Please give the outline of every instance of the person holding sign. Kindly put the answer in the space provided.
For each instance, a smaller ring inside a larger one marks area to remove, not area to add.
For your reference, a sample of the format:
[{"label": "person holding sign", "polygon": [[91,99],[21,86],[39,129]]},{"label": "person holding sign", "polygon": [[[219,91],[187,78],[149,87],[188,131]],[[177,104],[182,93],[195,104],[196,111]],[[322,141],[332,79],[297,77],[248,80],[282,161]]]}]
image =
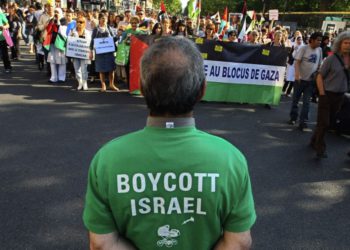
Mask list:
[{"label": "person holding sign", "polygon": [[[88,78],[88,74],[87,67],[91,62],[90,60],[78,58],[72,58],[73,66],[74,64],[75,77],[78,81],[78,85],[77,89],[78,91],[82,89],[87,90],[88,90],[87,80]],[[77,21],[76,22],[76,28],[70,31],[70,36],[74,37],[78,37],[87,40],[91,41],[91,32],[85,29],[86,23],[86,21],[84,17],[79,17]]]},{"label": "person holding sign", "polygon": [[[90,48],[92,50],[95,49],[96,56],[95,59],[95,69],[99,74],[101,82],[101,92],[106,92],[105,73],[108,73],[109,77],[109,85],[110,89],[116,91],[120,91],[114,84],[114,71],[116,68],[114,53],[115,51],[115,47],[111,50],[110,49],[111,43],[110,45],[110,40],[114,40],[114,35],[111,30],[107,25],[107,18],[105,14],[101,13],[99,15],[99,23],[97,27],[93,31],[91,39]],[[90,61],[93,57],[93,54],[91,50],[90,56]],[[104,37],[106,39],[100,39]],[[115,45],[113,41],[114,47]],[[105,45],[105,47],[102,46]]]},{"label": "person holding sign", "polygon": [[62,83],[66,81],[66,66],[67,60],[65,55],[65,51],[61,49],[56,47],[56,40],[60,36],[66,39],[66,26],[61,25],[62,17],[62,11],[60,8],[56,8],[54,12],[54,17],[51,19],[46,27],[46,37],[44,41],[45,44],[44,47],[49,49],[48,58],[47,60],[50,64],[51,72],[51,76],[49,82],[52,83]]}]

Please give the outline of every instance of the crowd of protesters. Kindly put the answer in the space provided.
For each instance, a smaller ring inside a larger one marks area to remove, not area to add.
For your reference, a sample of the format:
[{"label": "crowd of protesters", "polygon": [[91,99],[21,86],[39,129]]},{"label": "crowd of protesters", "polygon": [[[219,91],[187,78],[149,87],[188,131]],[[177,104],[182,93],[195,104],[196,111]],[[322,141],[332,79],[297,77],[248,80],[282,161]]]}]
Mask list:
[{"label": "crowd of protesters", "polygon": [[[287,96],[291,96],[294,80],[294,71],[293,58],[301,46],[308,43],[310,34],[306,32],[296,31],[292,34],[282,26],[276,25],[272,22],[257,22],[256,26],[244,36],[239,37],[239,33],[242,28],[242,24],[240,15],[230,16],[229,21],[223,26],[219,16],[194,18],[171,16],[162,12],[148,11],[138,8],[134,11],[126,9],[122,15],[115,12],[109,12],[105,9],[99,10],[87,11],[57,8],[50,4],[42,6],[39,2],[34,5],[20,7],[15,3],[3,6],[2,11],[8,21],[10,34],[14,44],[10,52],[12,60],[16,60],[20,57],[19,40],[23,39],[28,47],[30,53],[35,53],[39,68],[41,71],[46,63],[50,83],[57,83],[65,82],[67,77],[75,78],[78,84],[74,88],[88,90],[88,76],[93,83],[98,77],[101,82],[101,91],[106,91],[106,75],[108,75],[109,86],[111,90],[118,91],[117,85],[123,80],[128,82],[129,67],[128,63],[122,67],[117,67],[115,60],[115,53],[100,55],[94,54],[93,39],[99,37],[112,36],[117,45],[127,41],[132,34],[144,34],[160,36],[167,36],[174,35],[192,38],[199,37],[210,40],[217,40],[229,42],[243,42],[249,44],[263,44],[271,46],[278,46],[288,48],[289,54],[285,85],[282,90]],[[92,40],[90,60],[83,60],[65,57],[65,52],[55,47],[55,40],[58,34],[63,37],[74,36]],[[322,39],[322,48],[324,57],[330,54],[330,46],[334,38],[331,34],[325,34]],[[6,72],[11,72],[11,63],[5,42],[1,46]],[[46,47],[42,45],[49,34],[52,46]]]},{"label": "crowd of protesters", "polygon": [[[115,52],[100,54],[95,53],[94,38],[112,37],[117,49],[122,44],[130,44],[130,36],[139,34],[159,36],[181,36],[189,38],[198,38],[221,41],[232,43],[245,43],[251,45],[275,46],[285,48],[288,52],[287,68],[282,93],[288,97],[293,93],[293,98],[289,123],[294,125],[298,118],[298,106],[299,100],[303,95],[303,107],[299,119],[299,127],[302,131],[307,125],[310,101],[317,102],[316,75],[323,61],[333,53],[331,49],[338,33],[328,33],[310,32],[297,30],[291,33],[289,29],[276,25],[274,21],[267,22],[263,21],[255,22],[255,26],[248,28],[249,32],[242,33],[242,21],[240,15],[230,16],[228,21],[223,24],[219,15],[195,18],[172,16],[164,12],[146,11],[141,8],[135,10],[125,10],[122,15],[105,9],[89,11],[66,9],[58,8],[48,3],[43,6],[39,3],[30,6],[26,5],[20,8],[16,3],[4,5],[0,14],[0,46],[6,74],[12,71],[11,61],[20,59],[19,40],[23,39],[28,47],[29,53],[35,54],[39,69],[42,70],[46,67],[50,83],[57,84],[65,82],[67,77],[76,79],[76,85],[71,87],[77,90],[88,90],[88,78],[92,82],[99,78],[102,93],[107,90],[106,76],[108,76],[108,88],[113,91],[119,91],[119,87],[122,83],[128,87],[129,77],[129,62],[117,65]],[[63,50],[56,47],[56,40],[60,38],[65,39],[70,36],[91,40],[89,59],[68,58]],[[315,53],[315,62],[303,62],[304,53]],[[7,28],[13,43],[10,50],[4,36]],[[324,157],[324,152],[319,149],[318,154]]]}]

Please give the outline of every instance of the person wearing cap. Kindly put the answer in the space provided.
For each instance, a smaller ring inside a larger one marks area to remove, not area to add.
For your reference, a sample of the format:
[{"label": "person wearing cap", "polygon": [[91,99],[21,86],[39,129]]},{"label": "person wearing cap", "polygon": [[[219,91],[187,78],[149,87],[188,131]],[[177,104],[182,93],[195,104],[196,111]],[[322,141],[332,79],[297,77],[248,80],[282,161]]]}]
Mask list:
[{"label": "person wearing cap", "polygon": [[254,203],[246,159],[238,149],[226,140],[206,133],[196,128],[193,109],[204,95],[206,83],[202,56],[193,41],[179,36],[171,36],[160,39],[148,48],[140,61],[141,90],[149,111],[146,126],[141,130],[114,139],[101,148],[94,157],[90,165],[83,217],[83,222],[89,232],[90,249],[141,249],[145,250],[164,249],[249,249],[252,242],[250,231],[256,219]]}]

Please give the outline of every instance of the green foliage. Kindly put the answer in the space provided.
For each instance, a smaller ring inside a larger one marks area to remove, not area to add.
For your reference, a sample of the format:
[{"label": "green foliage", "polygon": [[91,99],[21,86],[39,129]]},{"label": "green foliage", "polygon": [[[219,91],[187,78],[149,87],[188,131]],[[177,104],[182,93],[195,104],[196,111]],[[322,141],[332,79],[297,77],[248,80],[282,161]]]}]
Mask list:
[{"label": "green foliage", "polygon": [[[247,10],[254,10],[258,12],[262,12],[265,7],[265,11],[268,11],[270,9],[278,9],[282,12],[297,11],[350,11],[350,0],[289,0],[247,0]],[[202,0],[202,11],[203,15],[212,14],[218,12],[223,13],[225,7],[227,6],[230,12],[242,12],[244,0]]]},{"label": "green foliage", "polygon": [[[181,0],[163,0],[165,6],[168,13],[173,14],[181,14],[182,10]],[[161,0],[153,0],[154,9],[160,9],[160,6]]]}]

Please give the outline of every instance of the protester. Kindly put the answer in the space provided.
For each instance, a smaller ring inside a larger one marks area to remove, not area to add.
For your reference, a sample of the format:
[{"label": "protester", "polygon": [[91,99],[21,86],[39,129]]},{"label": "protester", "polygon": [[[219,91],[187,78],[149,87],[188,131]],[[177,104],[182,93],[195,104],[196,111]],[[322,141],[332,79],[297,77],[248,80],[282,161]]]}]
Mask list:
[{"label": "protester", "polygon": [[[88,86],[87,82],[88,78],[88,74],[87,67],[91,62],[90,60],[76,58],[72,58],[73,66],[74,64],[75,77],[78,82],[78,86],[77,89],[78,91],[82,89],[87,90],[88,90]],[[76,28],[72,30],[71,29],[70,36],[82,38],[82,39],[91,40],[91,35],[90,31],[86,30],[85,27],[86,22],[85,18],[81,17],[77,19],[76,24]]]},{"label": "protester", "polygon": [[[52,20],[54,17],[54,7],[50,3],[46,3],[48,4],[45,4],[45,10],[41,16],[40,17],[37,27],[37,32],[39,33],[40,39],[39,37],[40,42],[44,41],[44,40],[46,37],[47,33],[46,29],[51,19]],[[45,56],[45,60],[47,63],[47,72],[50,77],[51,75],[51,69],[50,64],[51,63],[47,62],[49,50],[42,48]]]},{"label": "protester", "polygon": [[32,54],[34,53],[34,40],[33,36],[34,32],[34,28],[36,27],[38,21],[35,16],[34,14],[35,12],[35,8],[32,4],[29,8],[25,17],[26,29],[25,34],[26,32],[27,39],[27,43],[29,47],[29,53]]},{"label": "protester", "polygon": [[152,35],[162,36],[163,28],[162,29],[162,24],[158,22],[158,23],[155,24],[152,30],[152,34],[151,32]]},{"label": "protester", "polygon": [[306,121],[308,118],[310,99],[313,89],[314,79],[321,64],[322,60],[322,52],[319,47],[321,42],[322,34],[318,32],[316,32],[311,35],[309,40],[309,44],[304,46],[299,49],[295,57],[295,80],[292,104],[290,114],[290,119],[289,123],[293,125],[296,123],[298,116],[298,102],[303,94],[303,104],[299,119],[299,128],[302,132],[307,126]]},{"label": "protester", "polygon": [[[114,71],[116,68],[114,52],[107,52],[109,53],[97,54],[95,56],[95,69],[99,74],[101,82],[101,87],[100,92],[106,92],[105,73],[108,73],[109,79],[109,86],[111,90],[116,91],[120,91],[114,84]],[[91,38],[90,50],[94,50],[94,38],[112,37],[116,36],[112,32],[107,25],[107,19],[106,15],[101,13],[99,16],[99,22],[98,27],[94,28]],[[90,55],[90,59],[93,59],[93,54],[91,51]]]},{"label": "protester", "polygon": [[19,17],[16,13],[16,9],[15,9],[14,5],[10,5],[8,9],[9,13],[8,17],[9,25],[10,26],[9,29],[11,38],[13,42],[14,46],[11,47],[11,59],[14,60],[18,60],[19,55],[20,57],[19,42],[20,40],[22,36],[21,37],[22,29],[22,25]]},{"label": "protester", "polygon": [[141,90],[150,111],[145,129],[121,137],[106,144],[95,156],[91,163],[83,218],[85,226],[89,231],[91,249],[109,249],[111,245],[118,249],[155,249],[162,246],[170,247],[176,245],[176,249],[249,249],[251,245],[250,229],[254,224],[256,217],[246,159],[239,150],[223,139],[205,133],[196,129],[192,109],[205,93],[205,77],[202,57],[194,43],[181,37],[168,37],[159,40],[148,49],[141,60]]},{"label": "protester", "polygon": [[207,24],[206,26],[205,35],[205,39],[208,40],[214,40],[216,36],[215,35],[215,25],[213,24]]},{"label": "protester", "polygon": [[331,49],[329,46],[330,40],[329,36],[325,35],[322,38],[321,44],[320,46],[322,50],[323,59],[327,58],[331,53],[332,50]]},{"label": "protester", "polygon": [[255,44],[255,45],[259,44],[259,34],[256,30],[252,30],[249,35],[249,38],[247,42],[249,44]]},{"label": "protester", "polygon": [[162,36],[167,36],[172,35],[171,23],[169,18],[167,17],[166,17],[161,21],[163,29]]},{"label": "protester", "polygon": [[283,35],[281,31],[279,30],[278,30],[274,32],[273,40],[274,41],[270,42],[270,46],[280,47],[284,47],[284,43],[282,41]]},{"label": "protester", "polygon": [[237,34],[235,30],[232,30],[228,32],[228,42],[238,42],[238,39]]},{"label": "protester", "polygon": [[327,57],[323,63],[317,76],[317,86],[319,93],[318,111],[316,128],[309,144],[315,149],[317,158],[327,158],[326,147],[324,139],[326,132],[328,128],[334,129],[335,125],[335,115],[340,109],[344,99],[344,95],[349,89],[350,79],[349,81],[350,53],[350,31],[346,32],[343,32],[339,34],[333,46],[333,55]]},{"label": "protester", "polygon": [[188,33],[186,24],[184,20],[180,20],[177,22],[177,26],[175,31],[173,35],[176,36],[180,36],[187,37],[189,36]]},{"label": "protester", "polygon": [[293,88],[295,80],[295,57],[297,52],[302,45],[303,45],[302,38],[300,35],[296,40],[294,44],[289,52],[288,57],[286,73],[286,78],[282,91],[286,96],[290,97],[291,92]]},{"label": "protester", "polygon": [[50,63],[51,75],[49,82],[52,83],[64,83],[66,80],[66,66],[67,60],[65,54],[65,52],[55,46],[56,39],[59,39],[58,36],[66,37],[66,26],[61,25],[62,18],[63,12],[59,7],[54,10],[54,18],[50,20],[46,28],[46,36],[45,40],[49,39],[49,51],[47,61]]},{"label": "protester", "polygon": [[5,15],[0,8],[0,47],[1,55],[5,70],[5,73],[11,73],[12,68],[11,63],[9,58],[8,49],[8,45],[4,36],[3,32],[7,32],[9,28],[10,27],[7,19]]}]

